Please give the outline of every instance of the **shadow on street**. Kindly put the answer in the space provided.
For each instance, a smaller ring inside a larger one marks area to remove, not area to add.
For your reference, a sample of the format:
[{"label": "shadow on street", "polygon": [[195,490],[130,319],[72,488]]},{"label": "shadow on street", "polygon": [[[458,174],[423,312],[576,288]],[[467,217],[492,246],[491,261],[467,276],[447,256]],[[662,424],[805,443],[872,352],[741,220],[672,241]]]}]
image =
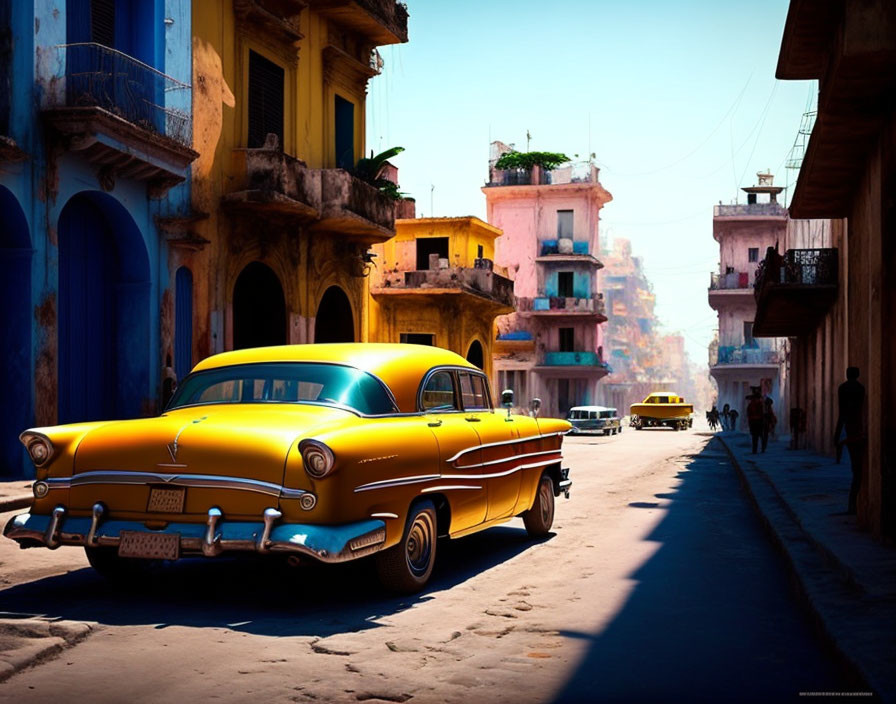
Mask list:
[{"label": "shadow on street", "polygon": [[522,528],[500,526],[456,541],[440,540],[432,579],[423,593],[396,597],[379,586],[372,559],[336,565],[307,564],[294,568],[286,565],[284,560],[255,556],[211,559],[189,558],[153,570],[142,584],[119,586],[106,581],[90,568],[25,583],[0,592],[0,611],[28,614],[120,626],[158,624],[158,629],[170,626],[216,627],[269,636],[327,636],[377,627],[376,619],[402,611],[431,598],[430,593],[451,588],[549,539],[532,540]]},{"label": "shadow on street", "polygon": [[585,657],[556,698],[556,702],[589,702],[604,701],[773,702],[799,699],[799,692],[845,690],[832,658],[815,641],[808,618],[795,597],[783,562],[763,533],[722,448],[711,441],[701,453],[679,457],[681,484],[674,490],[627,504],[632,510],[657,509],[657,499],[664,500],[666,515],[645,539],[661,543],[658,551],[629,577],[637,583],[624,606],[603,632],[565,632],[564,636],[591,641]]}]

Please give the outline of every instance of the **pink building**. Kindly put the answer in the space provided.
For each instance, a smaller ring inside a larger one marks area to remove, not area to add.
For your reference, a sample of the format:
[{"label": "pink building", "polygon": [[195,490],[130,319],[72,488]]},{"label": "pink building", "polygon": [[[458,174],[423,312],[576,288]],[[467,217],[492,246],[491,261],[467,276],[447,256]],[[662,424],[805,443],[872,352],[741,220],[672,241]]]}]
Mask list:
[{"label": "pink building", "polygon": [[753,334],[756,306],[754,295],[756,272],[768,249],[784,239],[788,220],[787,210],[777,202],[777,196],[784,188],[773,185],[773,175],[766,173],[758,173],[758,185],[741,189],[747,193],[747,203],[714,206],[713,235],[720,245],[720,272],[712,274],[708,295],[710,306],[719,313],[719,330],[718,345],[710,348],[710,373],[718,385],[717,405],[720,411],[726,403],[739,413],[738,429],[746,429],[746,398],[752,386],[760,386],[763,393],[772,397],[779,417],[786,406],[786,399],[781,398],[783,386],[781,377],[785,354],[784,341],[777,338],[756,338]]},{"label": "pink building", "polygon": [[487,198],[487,221],[505,232],[496,241],[495,265],[506,267],[513,280],[518,312],[498,318],[494,365],[496,389],[513,389],[519,406],[535,397],[542,399],[542,415],[564,417],[571,406],[597,404],[597,382],[609,372],[603,355],[601,323],[607,320],[597,280],[599,243],[598,235],[599,211],[613,197],[599,184],[597,167],[590,163],[568,163],[547,171],[539,167],[503,171],[495,168],[496,161],[511,148],[497,141],[491,144],[489,183],[482,189]]}]

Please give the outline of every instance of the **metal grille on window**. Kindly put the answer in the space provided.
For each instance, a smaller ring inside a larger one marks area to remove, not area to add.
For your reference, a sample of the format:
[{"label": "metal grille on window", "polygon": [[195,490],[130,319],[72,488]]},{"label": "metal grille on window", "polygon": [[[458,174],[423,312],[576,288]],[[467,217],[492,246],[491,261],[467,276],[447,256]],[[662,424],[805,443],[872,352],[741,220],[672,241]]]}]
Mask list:
[{"label": "metal grille on window", "polygon": [[248,131],[248,148],[258,148],[264,146],[268,133],[276,134],[281,150],[283,143],[284,105],[284,69],[256,53],[250,50],[249,64]]}]

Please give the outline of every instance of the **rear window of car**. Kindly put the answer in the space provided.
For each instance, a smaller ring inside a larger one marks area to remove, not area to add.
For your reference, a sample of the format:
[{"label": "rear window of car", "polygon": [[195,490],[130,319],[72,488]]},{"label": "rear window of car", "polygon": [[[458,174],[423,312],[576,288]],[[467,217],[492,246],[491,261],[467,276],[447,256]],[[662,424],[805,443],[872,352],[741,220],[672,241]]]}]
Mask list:
[{"label": "rear window of car", "polygon": [[280,403],[301,403],[310,402],[351,408],[366,415],[375,415],[395,412],[396,408],[383,384],[370,374],[351,367],[331,364],[292,362],[237,365],[202,371],[188,376],[179,387],[168,406],[168,410],[184,406],[214,404]]}]

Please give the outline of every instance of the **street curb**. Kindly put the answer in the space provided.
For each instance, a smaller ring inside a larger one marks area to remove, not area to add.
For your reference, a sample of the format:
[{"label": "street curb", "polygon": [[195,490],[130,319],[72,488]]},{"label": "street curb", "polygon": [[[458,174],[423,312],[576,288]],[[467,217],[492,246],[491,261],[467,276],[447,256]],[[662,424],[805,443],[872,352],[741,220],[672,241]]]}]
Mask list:
[{"label": "street curb", "polygon": [[34,497],[30,494],[17,496],[5,497],[0,498],[0,513],[26,508],[30,507]]},{"label": "street curb", "polygon": [[0,684],[16,674],[56,657],[63,651],[76,645],[96,631],[95,625],[83,622],[52,621],[20,615],[5,614],[13,618],[0,618],[0,629],[12,640],[15,647],[0,651]]},{"label": "street curb", "polygon": [[[838,559],[834,558],[830,550],[819,544],[811,534],[805,530],[791,508],[765,473],[757,468],[749,470],[759,476],[754,479],[741,465],[733,451],[725,440],[717,434],[715,438],[722,445],[738,475],[761,522],[774,543],[786,560],[795,584],[804,600],[821,634],[849,677],[857,683],[873,692],[884,701],[896,701],[896,697],[883,695],[884,689],[873,684],[877,679],[837,636],[837,630],[830,610],[821,607],[822,592],[831,585],[821,585],[811,582],[809,576],[800,569],[802,562],[808,557],[804,554],[810,550],[809,559],[821,559],[836,570],[839,585],[847,589],[853,594],[860,594],[862,590],[856,582],[852,573]],[[765,497],[761,487],[756,484],[761,480],[765,490]]]}]

